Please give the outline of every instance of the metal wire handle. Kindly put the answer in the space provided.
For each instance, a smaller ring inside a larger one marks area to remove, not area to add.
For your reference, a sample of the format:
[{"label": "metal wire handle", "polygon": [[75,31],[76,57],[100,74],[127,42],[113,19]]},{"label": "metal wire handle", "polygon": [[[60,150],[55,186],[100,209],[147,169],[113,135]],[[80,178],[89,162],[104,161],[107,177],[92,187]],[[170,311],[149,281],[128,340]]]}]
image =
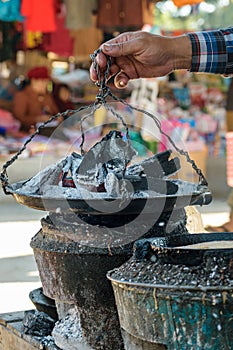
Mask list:
[{"label": "metal wire handle", "polygon": [[33,140],[35,136],[39,134],[41,129],[42,129],[50,123],[55,120],[61,117],[68,117],[73,114],[90,108],[93,108],[94,104],[93,105],[83,106],[76,110],[68,110],[64,112],[60,113],[57,114],[53,116],[45,122],[41,124],[31,136],[26,140],[21,149],[19,149],[17,153],[9,160],[2,166],[2,171],[0,175],[1,184],[5,194],[10,194],[12,193],[6,190],[9,185],[7,172],[7,168],[13,164],[23,152],[25,150],[26,150],[28,144]]},{"label": "metal wire handle", "polygon": [[96,60],[97,55],[101,52],[101,49],[94,51],[94,54],[90,55],[93,64],[96,71],[98,80],[95,85],[99,87],[99,92],[96,96],[95,102],[87,106],[82,106],[78,109],[74,110],[68,110],[62,113],[59,113],[53,116],[48,120],[40,125],[37,129],[25,142],[20,150],[9,160],[3,165],[1,175],[0,173],[0,178],[5,195],[11,194],[12,193],[6,190],[9,185],[7,172],[7,168],[13,164],[23,152],[27,146],[43,128],[53,121],[61,117],[68,117],[78,112],[90,109],[92,111],[80,120],[81,136],[82,140],[80,146],[82,156],[84,153],[83,147],[85,140],[85,132],[83,128],[83,122],[99,108],[103,106],[113,114],[118,119],[119,119],[126,130],[127,141],[130,143],[129,128],[123,117],[116,112],[107,102],[107,98],[110,97],[114,101],[122,103],[132,109],[148,116],[153,119],[154,122],[160,133],[164,135],[179,154],[186,157],[187,162],[191,164],[192,167],[199,176],[199,185],[204,186],[208,186],[207,181],[200,168],[198,168],[195,162],[190,157],[187,151],[185,151],[176,146],[176,145],[169,135],[168,135],[162,130],[160,121],[156,116],[149,112],[137,107],[134,107],[124,100],[114,95],[106,84],[109,77],[111,64],[111,58],[106,55],[107,63],[107,67],[104,73],[102,74]]}]

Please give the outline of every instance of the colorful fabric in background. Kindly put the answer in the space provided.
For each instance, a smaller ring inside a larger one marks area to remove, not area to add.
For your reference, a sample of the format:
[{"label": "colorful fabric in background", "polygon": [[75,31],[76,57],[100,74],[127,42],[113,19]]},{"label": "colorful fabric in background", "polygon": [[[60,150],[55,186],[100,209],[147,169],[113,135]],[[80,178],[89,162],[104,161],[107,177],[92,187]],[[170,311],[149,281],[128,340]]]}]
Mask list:
[{"label": "colorful fabric in background", "polygon": [[54,0],[22,0],[21,7],[21,15],[25,16],[26,26],[26,30],[36,32],[43,32],[41,33],[53,32],[56,30],[55,17],[55,13],[56,9]]},{"label": "colorful fabric in background", "polygon": [[106,32],[111,32],[121,29],[122,31],[126,29],[126,27],[129,28],[139,29],[143,24],[142,20],[141,5],[141,0],[131,1],[133,0],[125,0],[124,2],[120,2],[111,0],[98,0],[98,9],[97,26]]},{"label": "colorful fabric in background", "polygon": [[12,113],[10,113],[10,112],[0,108],[0,127],[2,131],[4,128],[5,132],[7,132],[18,131],[20,127],[20,122],[13,117]]},{"label": "colorful fabric in background", "polygon": [[31,49],[40,48],[43,43],[43,33],[37,31],[35,32],[30,31],[26,31],[24,37],[25,45],[27,49]]},{"label": "colorful fabric in background", "polygon": [[96,28],[96,16],[92,15],[92,24],[90,27],[82,29],[76,30],[70,30],[70,34],[71,36],[74,40],[74,56],[82,56],[84,59],[94,52],[95,49],[102,43],[103,39],[103,33],[101,29]]},{"label": "colorful fabric in background", "polygon": [[153,3],[149,0],[126,0],[122,1],[108,0],[98,0],[98,8],[97,27],[101,29],[106,32],[110,32],[119,31],[121,32],[129,30],[140,30],[145,23],[153,25]]},{"label": "colorful fabric in background", "polygon": [[64,4],[60,8],[56,15],[55,21],[57,29],[55,32],[51,33],[45,33],[43,36],[43,49],[48,52],[52,52],[61,56],[67,57],[73,55],[73,41],[75,41],[71,38],[69,30],[65,27],[65,24],[66,12]]},{"label": "colorful fabric in background", "polygon": [[0,0],[0,20],[8,22],[15,21],[23,21],[24,19],[20,12],[20,0],[7,0],[9,1]]}]

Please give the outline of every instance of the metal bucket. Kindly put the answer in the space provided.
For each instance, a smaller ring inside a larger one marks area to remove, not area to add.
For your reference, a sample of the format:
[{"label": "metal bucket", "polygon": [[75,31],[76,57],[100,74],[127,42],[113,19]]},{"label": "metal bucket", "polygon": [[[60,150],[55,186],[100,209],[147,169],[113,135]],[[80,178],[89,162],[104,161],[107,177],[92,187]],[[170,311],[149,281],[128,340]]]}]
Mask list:
[{"label": "metal bucket", "polygon": [[[185,288],[172,288],[169,286],[138,286],[131,284],[121,283],[112,279],[112,284],[115,296],[121,328],[130,335],[142,341],[142,343],[146,342],[155,345],[150,349],[189,350],[229,350],[233,349],[232,333],[233,329],[233,288],[228,288],[224,289],[220,288],[203,290],[199,289]],[[127,350],[133,349],[128,346]],[[162,344],[166,346],[162,348]]]},{"label": "metal bucket", "polygon": [[[206,267],[206,273],[211,276],[213,264],[216,260],[216,255],[207,254],[199,264],[194,266],[180,264],[173,265],[159,261],[153,263],[151,259],[139,261],[133,258],[119,268],[109,272],[108,277],[111,281],[113,287],[118,313],[126,350],[138,349],[169,350],[233,350],[232,334],[233,330],[233,281],[228,285],[208,285],[195,283],[191,284],[184,283],[182,279],[178,280],[173,274],[174,270],[197,271]],[[153,284],[153,277],[156,281],[156,268],[154,276],[146,276],[151,267],[158,263],[157,274],[165,269],[169,282],[162,284],[157,281]],[[228,253],[225,257],[221,256],[223,266],[231,270],[233,260]],[[126,270],[133,271],[132,266],[140,271],[142,278],[140,283],[140,273],[136,279],[134,273],[129,274]],[[132,343],[137,341],[141,342],[141,347],[133,347]],[[160,247],[160,254],[163,249]],[[164,259],[164,253],[161,258]]]}]

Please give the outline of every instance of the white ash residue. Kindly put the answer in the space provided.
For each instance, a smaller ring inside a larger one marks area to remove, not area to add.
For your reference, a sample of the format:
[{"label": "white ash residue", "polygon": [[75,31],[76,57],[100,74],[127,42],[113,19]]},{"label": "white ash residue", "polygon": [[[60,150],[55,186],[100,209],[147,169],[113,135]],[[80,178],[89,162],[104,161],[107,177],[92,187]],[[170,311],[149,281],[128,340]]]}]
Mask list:
[{"label": "white ash residue", "polygon": [[41,347],[43,349],[50,349],[50,348],[54,350],[59,350],[59,348],[55,345],[54,340],[54,338],[50,335],[47,336],[40,339]]},{"label": "white ash residue", "polygon": [[178,190],[176,194],[179,195],[186,195],[191,194],[197,192],[198,192],[198,186],[197,184],[186,181],[178,180],[173,180],[174,183],[178,185]]},{"label": "white ash residue", "polygon": [[57,322],[52,332],[52,334],[55,343],[60,349],[65,350],[93,350],[85,341],[83,338],[80,322],[79,316],[76,309],[74,308],[69,311],[69,312],[65,318]]},{"label": "white ash residue", "polygon": [[65,159],[62,159],[62,160],[52,165],[47,166],[46,168],[30,179],[26,181],[22,182],[18,184],[17,183],[12,185],[13,191],[14,189],[16,193],[29,194],[40,194],[43,192],[44,186],[54,185],[58,183],[59,175],[61,172],[65,163]]},{"label": "white ash residue", "polygon": [[164,197],[164,195],[160,193],[154,191],[148,190],[149,191],[143,190],[145,191],[138,191],[133,194],[133,197],[134,199],[141,198],[143,199],[150,198]]},{"label": "white ash residue", "polygon": [[51,186],[47,185],[49,186],[44,187],[42,194],[43,198],[52,198],[57,199],[61,198],[68,199],[87,199],[100,198],[102,197],[102,193],[92,192],[87,190],[87,189],[80,187],[76,188],[68,187],[55,186]]},{"label": "white ash residue", "polygon": [[47,167],[29,180],[14,184],[10,187],[14,194],[35,197],[40,197],[46,199],[72,199],[77,200],[100,199],[142,199],[162,197],[179,196],[191,196],[194,194],[201,194],[197,184],[187,182],[168,178],[172,174],[176,173],[180,166],[178,159],[174,158],[170,159],[171,151],[167,151],[156,154],[138,163],[130,165],[132,160],[135,156],[136,152],[129,143],[124,140],[120,131],[111,131],[82,156],[74,152],[70,155],[56,163]]},{"label": "white ash residue", "polygon": [[112,197],[119,197],[120,195],[119,182],[115,174],[110,172],[110,174],[109,172],[104,180],[104,183],[107,194]]}]

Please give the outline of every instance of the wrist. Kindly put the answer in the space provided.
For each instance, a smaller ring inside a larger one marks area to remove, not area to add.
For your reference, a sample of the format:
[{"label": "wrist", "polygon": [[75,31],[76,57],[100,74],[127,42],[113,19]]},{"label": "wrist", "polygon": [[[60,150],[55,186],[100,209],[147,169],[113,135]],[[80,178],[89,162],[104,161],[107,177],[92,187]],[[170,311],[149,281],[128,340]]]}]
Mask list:
[{"label": "wrist", "polygon": [[176,70],[181,69],[185,69],[189,70],[191,69],[192,55],[192,47],[190,39],[187,35],[183,35],[176,37],[172,38],[173,42],[172,48],[173,64],[173,69]]}]

